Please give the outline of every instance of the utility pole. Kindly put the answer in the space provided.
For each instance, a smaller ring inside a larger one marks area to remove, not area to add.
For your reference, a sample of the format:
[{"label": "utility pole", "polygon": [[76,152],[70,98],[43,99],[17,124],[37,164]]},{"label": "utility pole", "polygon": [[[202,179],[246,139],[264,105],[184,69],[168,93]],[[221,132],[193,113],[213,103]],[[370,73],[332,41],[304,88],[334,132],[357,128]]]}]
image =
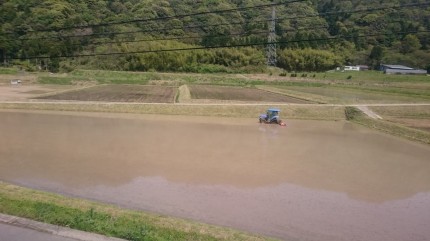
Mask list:
[{"label": "utility pole", "polygon": [[276,16],[275,7],[273,7],[272,10],[271,22],[269,24],[269,32],[268,41],[266,53],[267,57],[267,65],[270,66],[276,66],[277,61],[276,44]]}]

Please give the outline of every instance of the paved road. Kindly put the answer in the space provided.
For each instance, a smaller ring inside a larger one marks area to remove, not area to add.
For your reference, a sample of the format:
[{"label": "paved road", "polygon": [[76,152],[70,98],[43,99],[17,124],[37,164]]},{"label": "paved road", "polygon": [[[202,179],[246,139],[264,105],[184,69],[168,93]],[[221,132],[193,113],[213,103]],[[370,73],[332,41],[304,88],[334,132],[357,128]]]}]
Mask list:
[{"label": "paved road", "polygon": [[39,222],[23,218],[8,215],[0,213],[0,241],[125,241],[125,240],[116,238],[108,237],[102,235],[80,231],[68,228]]},{"label": "paved road", "polygon": [[14,226],[8,224],[0,223],[0,241],[78,241],[77,239],[65,238],[60,236],[54,235],[48,233],[20,227]]}]

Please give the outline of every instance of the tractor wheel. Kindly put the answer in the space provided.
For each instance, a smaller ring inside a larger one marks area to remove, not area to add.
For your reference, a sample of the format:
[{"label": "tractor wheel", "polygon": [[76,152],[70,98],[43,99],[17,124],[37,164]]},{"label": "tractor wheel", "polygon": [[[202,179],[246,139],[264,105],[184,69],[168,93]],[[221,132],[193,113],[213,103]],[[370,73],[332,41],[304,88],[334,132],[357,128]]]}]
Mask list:
[{"label": "tractor wheel", "polygon": [[279,120],[277,119],[273,119],[273,121],[272,119],[270,123],[274,123],[278,124],[279,122]]},{"label": "tractor wheel", "polygon": [[259,119],[259,123],[263,123],[263,121],[260,117]]}]

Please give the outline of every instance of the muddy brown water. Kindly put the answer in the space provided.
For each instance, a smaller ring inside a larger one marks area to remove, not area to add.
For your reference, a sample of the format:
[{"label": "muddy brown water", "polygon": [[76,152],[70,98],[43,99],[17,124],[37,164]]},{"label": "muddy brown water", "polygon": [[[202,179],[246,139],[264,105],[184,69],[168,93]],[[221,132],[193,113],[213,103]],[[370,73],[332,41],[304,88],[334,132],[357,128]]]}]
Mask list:
[{"label": "muddy brown water", "polygon": [[34,188],[112,203],[122,206],[197,220],[288,240],[411,240],[430,240],[430,146],[419,144],[373,131],[345,122],[305,121],[287,121],[287,127],[260,124],[254,119],[241,119],[115,114],[0,111],[0,180]]}]

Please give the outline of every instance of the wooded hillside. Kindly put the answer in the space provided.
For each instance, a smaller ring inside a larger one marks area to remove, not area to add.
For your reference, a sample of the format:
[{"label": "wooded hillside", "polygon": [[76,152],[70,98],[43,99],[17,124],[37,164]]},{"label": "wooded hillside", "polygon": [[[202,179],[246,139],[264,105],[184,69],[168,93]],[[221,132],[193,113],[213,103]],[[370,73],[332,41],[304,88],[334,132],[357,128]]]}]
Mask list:
[{"label": "wooded hillside", "polygon": [[290,71],[321,71],[347,64],[366,64],[375,67],[380,63],[403,64],[418,68],[430,68],[430,2],[415,0],[374,1],[368,0],[347,1],[343,0],[282,1],[252,0],[117,0],[110,1],[91,0],[3,0],[0,7],[0,57],[3,64],[20,64],[29,69],[46,68],[52,71],[68,71],[78,68],[145,71],[149,70],[206,72],[247,71],[261,71],[266,63],[265,49],[272,10],[271,4],[275,4],[278,66]]}]

